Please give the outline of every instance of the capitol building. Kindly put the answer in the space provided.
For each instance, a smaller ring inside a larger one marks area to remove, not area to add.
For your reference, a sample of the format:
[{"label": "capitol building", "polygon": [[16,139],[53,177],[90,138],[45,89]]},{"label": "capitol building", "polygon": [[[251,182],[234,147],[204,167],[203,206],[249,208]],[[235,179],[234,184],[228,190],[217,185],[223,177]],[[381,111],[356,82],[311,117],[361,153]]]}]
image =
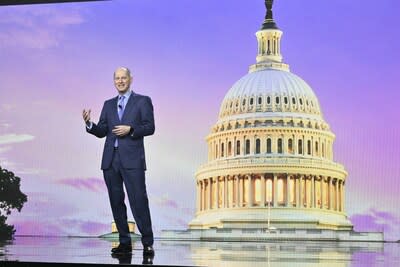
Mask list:
[{"label": "capitol building", "polygon": [[196,217],[190,224],[190,228],[252,228],[267,227],[266,217],[268,205],[271,205],[270,216],[272,225],[279,228],[303,228],[352,229],[352,225],[346,217],[344,203],[347,173],[343,165],[333,161],[333,144],[335,136],[331,131],[329,125],[324,119],[318,99],[310,86],[300,77],[290,72],[289,65],[284,63],[281,51],[282,32],[273,20],[272,11],[272,1],[267,1],[267,15],[261,29],[256,33],[258,44],[257,62],[250,67],[249,73],[237,81],[227,93],[221,104],[218,120],[207,137],[208,149],[208,162],[199,168],[196,174],[197,196],[197,210]]},{"label": "capitol building", "polygon": [[[266,0],[267,14],[261,28],[256,34],[258,45],[258,51],[255,64],[250,66],[248,74],[239,79],[226,94],[221,105],[217,121],[206,138],[208,149],[208,161],[197,169],[196,176],[196,214],[185,233],[181,232],[181,237],[190,233],[194,238],[218,239],[218,235],[224,239],[235,236],[240,240],[244,236],[251,238],[260,238],[261,233],[271,233],[270,229],[276,229],[281,238],[300,237],[314,239],[324,238],[334,240],[383,240],[383,233],[355,233],[345,211],[346,171],[344,166],[333,160],[333,144],[335,137],[324,117],[317,97],[312,89],[302,78],[290,72],[289,65],[284,62],[281,50],[281,40],[283,32],[277,27],[272,14],[272,0]],[[337,233],[343,234],[338,239]]]}]

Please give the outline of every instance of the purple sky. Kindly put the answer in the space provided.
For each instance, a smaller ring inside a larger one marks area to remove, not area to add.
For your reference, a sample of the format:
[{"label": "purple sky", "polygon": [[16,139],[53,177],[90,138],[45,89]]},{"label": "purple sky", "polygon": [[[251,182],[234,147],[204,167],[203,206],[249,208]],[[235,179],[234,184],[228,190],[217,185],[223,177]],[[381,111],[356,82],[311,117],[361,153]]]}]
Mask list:
[{"label": "purple sky", "polygon": [[[99,167],[103,142],[85,133],[81,117],[82,108],[92,108],[93,117],[97,120],[103,101],[115,95],[111,75],[117,66],[126,65],[134,72],[134,90],[152,97],[155,108],[156,134],[146,139],[148,166],[147,179],[152,214],[156,230],[184,228],[193,216],[195,196],[194,173],[198,166],[207,160],[205,137],[216,120],[222,99],[234,82],[247,73],[248,66],[254,63],[257,51],[255,33],[262,23],[265,12],[263,0],[137,1],[120,0],[91,3],[7,7],[0,7],[0,166],[13,171],[22,178],[22,189],[30,198],[21,213],[12,215],[9,221],[17,225],[18,234],[100,234],[110,229],[111,214]],[[319,99],[325,119],[335,134],[334,159],[345,166],[348,172],[346,201],[348,213],[358,230],[385,230],[387,236],[400,239],[400,213],[398,207],[400,168],[399,84],[400,38],[396,11],[400,9],[398,0],[375,1],[371,0],[299,1],[275,0],[274,18],[283,32],[282,53],[291,70],[310,84]]]}]

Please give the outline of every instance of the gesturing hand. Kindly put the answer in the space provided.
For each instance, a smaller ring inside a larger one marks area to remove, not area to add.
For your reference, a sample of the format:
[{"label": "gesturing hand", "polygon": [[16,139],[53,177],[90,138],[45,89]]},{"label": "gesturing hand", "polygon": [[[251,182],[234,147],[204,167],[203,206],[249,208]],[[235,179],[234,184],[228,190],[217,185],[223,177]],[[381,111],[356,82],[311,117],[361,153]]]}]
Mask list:
[{"label": "gesturing hand", "polygon": [[119,126],[115,126],[115,128],[111,131],[118,136],[124,136],[128,134],[129,134],[130,130],[131,130],[131,126],[125,125],[117,125]]},{"label": "gesturing hand", "polygon": [[86,124],[88,124],[90,121],[90,114],[91,110],[89,109],[90,110],[86,110],[84,109],[82,113],[83,119]]}]

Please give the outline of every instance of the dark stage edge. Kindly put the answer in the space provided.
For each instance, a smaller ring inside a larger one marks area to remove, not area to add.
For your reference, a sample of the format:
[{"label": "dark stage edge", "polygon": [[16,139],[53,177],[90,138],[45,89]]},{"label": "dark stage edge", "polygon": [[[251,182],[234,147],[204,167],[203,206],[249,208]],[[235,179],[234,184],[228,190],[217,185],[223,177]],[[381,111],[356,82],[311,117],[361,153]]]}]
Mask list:
[{"label": "dark stage edge", "polygon": [[[100,266],[98,267],[115,266],[115,264],[110,264],[88,263],[61,263],[39,262],[29,262],[7,261],[2,261],[4,262],[0,262],[0,266],[3,267],[57,267],[81,267],[79,266],[87,267]],[[118,266],[145,266],[166,267],[177,267],[175,266],[184,267],[197,267],[199,266],[179,265],[168,265],[146,264],[141,264],[119,263]]]},{"label": "dark stage edge", "polygon": [[154,243],[155,255],[151,265],[142,263],[148,263],[148,259],[144,258],[142,254],[142,243],[136,240],[132,242],[133,249],[131,257],[121,258],[116,258],[111,255],[110,250],[119,243],[99,238],[85,237],[27,237],[17,236],[14,241],[0,242],[0,267],[37,267],[42,266],[46,267],[107,266],[124,265],[135,266],[184,266],[235,267],[325,267],[329,266],[342,267],[362,267],[373,266],[396,267],[400,266],[400,243],[360,242],[294,241],[254,242],[220,242],[169,240],[156,239]]}]

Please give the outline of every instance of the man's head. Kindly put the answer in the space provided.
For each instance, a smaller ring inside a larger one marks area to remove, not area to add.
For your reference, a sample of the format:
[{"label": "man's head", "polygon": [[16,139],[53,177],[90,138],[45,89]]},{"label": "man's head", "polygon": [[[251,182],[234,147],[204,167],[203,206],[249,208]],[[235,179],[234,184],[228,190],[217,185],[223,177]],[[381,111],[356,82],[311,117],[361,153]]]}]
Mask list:
[{"label": "man's head", "polygon": [[114,73],[114,84],[120,95],[121,94],[125,94],[129,89],[132,82],[132,80],[131,73],[129,69],[124,67],[118,67]]}]

